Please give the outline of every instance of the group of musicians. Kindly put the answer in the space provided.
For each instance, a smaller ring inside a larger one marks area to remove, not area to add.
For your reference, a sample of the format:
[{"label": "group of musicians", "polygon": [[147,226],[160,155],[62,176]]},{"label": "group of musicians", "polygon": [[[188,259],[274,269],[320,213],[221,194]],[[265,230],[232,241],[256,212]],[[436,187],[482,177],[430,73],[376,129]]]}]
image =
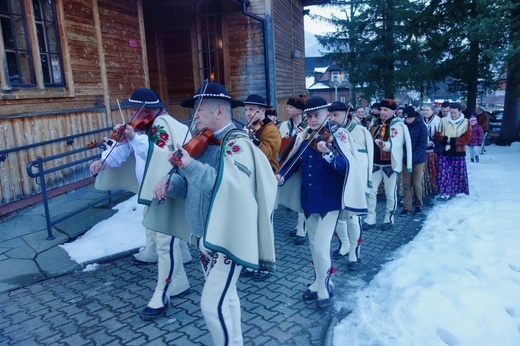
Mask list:
[{"label": "group of musicians", "polygon": [[[123,104],[130,107],[133,119],[149,119],[148,124],[138,129],[124,122],[113,127],[120,139],[103,152],[101,159],[91,164],[91,172],[97,175],[96,186],[101,189],[114,188],[113,184],[138,192],[138,202],[146,205],[143,220],[146,230],[147,246],[132,260],[137,263],[158,262],[158,273],[156,287],[148,304],[140,314],[146,320],[162,316],[170,304],[170,297],[180,294],[190,287],[183,265],[189,255],[185,244],[192,244],[197,247],[205,281],[201,297],[201,310],[215,345],[242,345],[241,310],[236,284],[245,267],[254,273],[254,280],[266,280],[275,269],[273,214],[276,204],[282,204],[298,213],[297,227],[291,233],[300,245],[308,238],[315,278],[301,295],[303,300],[316,302],[317,310],[330,307],[334,287],[331,277],[335,270],[331,259],[347,256],[349,270],[358,270],[362,227],[361,217],[367,214],[367,197],[372,189],[373,139],[368,131],[348,118],[349,109],[341,102],[328,103],[322,97],[314,96],[307,99],[301,95],[288,100],[286,109],[288,121],[276,123],[276,113],[260,95],[252,94],[243,102],[232,99],[223,85],[205,82],[191,98],[183,101],[180,106],[195,109],[190,127],[183,125],[170,116],[156,93],[146,88],[137,89]],[[238,130],[233,122],[233,108],[244,107],[248,125]],[[331,253],[331,241],[334,234],[340,239],[340,247]]]}]

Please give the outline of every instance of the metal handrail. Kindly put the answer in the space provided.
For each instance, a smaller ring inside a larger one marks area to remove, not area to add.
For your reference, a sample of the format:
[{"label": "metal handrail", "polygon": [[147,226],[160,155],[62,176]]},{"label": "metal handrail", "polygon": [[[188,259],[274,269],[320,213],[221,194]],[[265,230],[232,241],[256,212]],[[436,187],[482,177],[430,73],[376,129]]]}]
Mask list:
[{"label": "metal handrail", "polygon": [[48,235],[47,240],[51,240],[55,239],[52,232],[52,227],[62,221],[78,214],[86,210],[107,200],[109,201],[109,205],[112,205],[112,198],[124,191],[121,190],[115,192],[108,191],[106,196],[101,197],[76,210],[66,214],[56,219],[51,219],[46,183],[45,182],[45,175],[52,173],[74,166],[93,160],[101,158],[101,153],[89,156],[61,165],[47,169],[43,168],[45,163],[92,149],[98,147],[104,150],[106,147],[104,143],[99,143],[94,146],[87,149],[87,147],[43,158],[40,156],[26,165],[26,170],[29,177],[34,178],[41,187]]}]

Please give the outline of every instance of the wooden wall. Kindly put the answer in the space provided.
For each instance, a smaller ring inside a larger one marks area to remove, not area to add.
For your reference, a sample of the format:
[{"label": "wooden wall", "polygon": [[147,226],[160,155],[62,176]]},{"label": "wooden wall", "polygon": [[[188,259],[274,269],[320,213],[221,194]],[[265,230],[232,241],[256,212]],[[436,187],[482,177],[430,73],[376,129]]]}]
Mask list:
[{"label": "wooden wall", "polygon": [[[68,83],[66,88],[50,88],[46,90],[29,89],[0,92],[0,151],[53,139],[105,128],[122,121],[116,106],[116,100],[126,99],[134,89],[148,84],[146,60],[143,51],[145,40],[141,38],[141,28],[139,18],[139,0],[56,0],[61,45],[64,53],[64,69]],[[103,135],[111,135],[110,131],[97,135],[90,135],[75,139],[70,146],[65,141],[7,154],[5,160],[0,162],[0,206],[39,193],[41,188],[26,174],[26,164],[39,156],[46,157],[84,147],[91,141],[100,140]],[[89,176],[87,164],[48,175],[46,182],[51,189]],[[85,153],[61,159],[49,164],[47,168],[76,160]],[[128,112],[124,110],[124,116],[128,120]],[[138,45],[129,44],[133,39]]]},{"label": "wooden wall", "polygon": [[[196,22],[193,0],[55,0],[58,8],[57,13],[66,84],[64,88],[32,89],[0,91],[0,151],[52,139],[109,127],[121,121],[116,101],[126,99],[135,88],[146,86],[156,90],[172,115],[179,120],[188,120],[191,111],[178,106],[183,99],[191,97],[200,84],[198,73]],[[226,87],[234,99],[244,100],[251,92],[266,96],[266,78],[262,24],[257,20],[244,15],[240,4],[233,0],[220,0],[221,7]],[[305,91],[304,70],[303,8],[301,0],[253,0],[246,10],[263,19],[269,13],[273,20],[274,35],[275,81],[278,111],[284,120],[286,99]],[[39,187],[25,172],[26,164],[40,155],[45,156],[77,149],[92,141],[101,139],[101,135],[89,135],[75,140],[72,146],[62,142],[8,154],[3,162],[0,158],[0,206],[39,193]],[[82,167],[48,176],[49,188],[55,187],[90,176],[87,163]],[[243,119],[243,108],[237,108],[234,115],[238,119]],[[303,54],[301,58],[292,58],[291,53],[297,49]],[[129,120],[128,113],[124,111],[125,119]]]},{"label": "wooden wall", "polygon": [[[289,0],[285,1],[273,1],[273,12],[272,12],[274,32],[275,56],[275,69],[276,79],[278,120],[286,120],[286,103],[289,98],[302,94],[306,95],[305,82],[305,48],[303,18],[303,6],[301,0]],[[296,49],[301,53],[300,57],[293,57],[293,53]]]}]

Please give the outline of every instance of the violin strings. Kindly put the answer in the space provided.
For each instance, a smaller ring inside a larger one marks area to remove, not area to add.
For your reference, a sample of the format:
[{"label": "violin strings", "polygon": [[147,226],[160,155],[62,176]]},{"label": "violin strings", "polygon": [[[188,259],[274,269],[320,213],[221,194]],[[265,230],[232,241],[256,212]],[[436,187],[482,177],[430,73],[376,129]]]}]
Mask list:
[{"label": "violin strings", "polygon": [[320,126],[315,132],[312,137],[311,139],[310,137],[302,150],[298,149],[300,151],[297,157],[293,158],[290,159],[292,159],[291,163],[282,178],[285,178],[285,176],[291,169],[296,163],[297,160],[310,145],[313,140],[318,136],[321,130],[325,125],[329,119],[330,117],[330,113],[329,113],[321,124]]}]

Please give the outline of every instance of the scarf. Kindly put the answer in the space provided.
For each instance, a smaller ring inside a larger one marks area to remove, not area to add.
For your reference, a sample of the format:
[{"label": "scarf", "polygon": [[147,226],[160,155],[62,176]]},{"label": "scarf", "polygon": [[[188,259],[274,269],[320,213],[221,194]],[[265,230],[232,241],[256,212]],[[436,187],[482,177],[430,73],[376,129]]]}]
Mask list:
[{"label": "scarf", "polygon": [[[446,117],[447,121],[443,123],[443,127],[441,133],[445,136],[449,138],[458,138],[466,131],[467,127],[462,125],[466,125],[467,121],[461,112],[457,119],[452,119],[451,116]],[[449,151],[452,145],[446,144],[446,151]]]}]

